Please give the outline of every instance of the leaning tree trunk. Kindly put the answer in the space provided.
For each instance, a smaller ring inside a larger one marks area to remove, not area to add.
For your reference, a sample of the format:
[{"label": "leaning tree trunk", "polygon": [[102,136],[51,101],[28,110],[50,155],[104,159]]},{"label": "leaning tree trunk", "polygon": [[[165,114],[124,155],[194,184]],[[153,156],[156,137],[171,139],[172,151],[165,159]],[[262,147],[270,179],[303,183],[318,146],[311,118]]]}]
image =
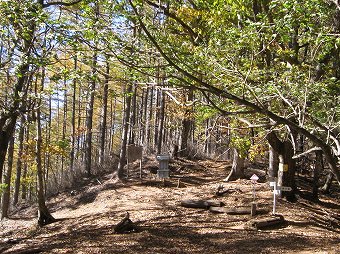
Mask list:
[{"label": "leaning tree trunk", "polygon": [[233,181],[242,178],[244,178],[244,163],[245,159],[241,157],[240,157],[239,153],[235,147],[233,150],[233,161],[232,168],[228,176],[225,180],[226,181]]},{"label": "leaning tree trunk", "polygon": [[318,196],[319,182],[320,172],[324,171],[323,170],[323,154],[321,150],[314,152],[316,153],[316,157],[315,162],[313,176],[313,188],[312,195],[313,199],[317,201],[319,197]]},{"label": "leaning tree trunk", "polygon": [[[0,126],[0,182],[2,181],[2,177],[3,167],[5,162],[8,146],[10,140],[14,132],[15,128],[16,119],[17,119],[16,115],[13,115],[13,116],[6,120],[5,120],[3,126],[1,123]],[[3,119],[0,119],[0,123],[2,120]]]},{"label": "leaning tree trunk", "polygon": [[9,144],[8,151],[7,171],[4,178],[5,189],[3,193],[2,202],[2,207],[1,212],[2,210],[1,216],[1,220],[5,218],[8,218],[8,213],[10,201],[10,188],[11,184],[12,168],[13,164],[14,144],[14,137],[12,137]]},{"label": "leaning tree trunk", "polygon": [[[25,92],[25,86],[27,82],[30,71],[30,65],[29,61],[31,60],[33,54],[32,46],[36,37],[34,36],[36,28],[36,22],[26,21],[29,20],[36,20],[33,18],[37,13],[35,8],[27,10],[24,16],[27,17],[27,20],[10,20],[15,23],[17,21],[20,23],[12,24],[14,28],[12,32],[14,33],[14,37],[16,37],[16,44],[22,47],[16,47],[19,58],[15,61],[18,63],[14,77],[18,77],[14,86],[13,87],[13,91],[11,95],[11,105],[9,105],[9,113],[0,114],[0,183],[2,180],[2,174],[8,146],[10,139],[14,132],[19,110],[23,101],[22,92],[26,93]],[[25,33],[22,37],[22,31],[21,27],[24,27]],[[19,8],[19,12],[21,11]]]}]

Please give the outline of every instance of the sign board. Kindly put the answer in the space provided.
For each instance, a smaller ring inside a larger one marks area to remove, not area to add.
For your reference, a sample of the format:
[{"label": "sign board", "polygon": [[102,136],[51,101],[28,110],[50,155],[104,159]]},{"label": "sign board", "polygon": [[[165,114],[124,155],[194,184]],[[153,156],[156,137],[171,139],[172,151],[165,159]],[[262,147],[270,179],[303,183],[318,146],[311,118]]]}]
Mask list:
[{"label": "sign board", "polygon": [[286,172],[288,172],[288,164],[285,164],[279,163],[279,171]]},{"label": "sign board", "polygon": [[277,183],[275,182],[270,182],[270,186],[273,187],[277,185]]},{"label": "sign board", "polygon": [[292,191],[292,188],[291,187],[281,186],[277,186],[277,189],[283,191]]},{"label": "sign board", "polygon": [[137,160],[141,160],[142,159],[142,155],[143,147],[132,144],[127,146],[127,158],[129,162],[133,162]]},{"label": "sign board", "polygon": [[157,160],[162,161],[169,161],[170,160],[170,156],[166,154],[162,155],[158,155],[156,156]]},{"label": "sign board", "polygon": [[256,174],[253,174],[250,179],[251,180],[254,182],[256,182],[260,179],[259,178]]}]

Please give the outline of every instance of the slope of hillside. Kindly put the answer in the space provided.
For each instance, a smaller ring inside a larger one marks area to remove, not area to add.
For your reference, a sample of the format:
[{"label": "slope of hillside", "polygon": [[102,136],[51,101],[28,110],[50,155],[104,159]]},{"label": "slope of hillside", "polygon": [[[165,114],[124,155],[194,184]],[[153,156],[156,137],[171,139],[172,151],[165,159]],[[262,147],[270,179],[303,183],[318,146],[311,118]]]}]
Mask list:
[{"label": "slope of hillside", "polygon": [[[229,170],[230,162],[194,161],[181,160],[171,162],[172,178],[164,182],[157,179],[149,171],[156,165],[153,161],[145,165],[143,178],[139,180],[137,168],[130,178],[123,182],[112,182],[109,175],[96,179],[87,180],[87,184],[72,191],[63,193],[49,200],[48,205],[57,221],[42,228],[37,227],[34,207],[22,209],[0,224],[0,252],[5,253],[154,253],[302,253],[337,253],[340,248],[340,205],[338,197],[322,197],[320,202],[316,203],[300,198],[297,203],[289,203],[283,200],[279,200],[277,211],[284,216],[287,222],[284,226],[263,230],[252,230],[245,226],[249,220],[254,219],[249,215],[214,214],[206,210],[185,208],[179,205],[182,199],[209,199],[223,201],[227,207],[249,206],[252,201],[252,182],[245,179],[229,183],[222,183]],[[261,183],[256,184],[256,200],[259,206],[272,209],[272,193],[268,184],[264,182],[264,173],[257,171]],[[124,216],[128,210],[131,219],[137,226],[139,231],[129,234],[115,234],[113,228]],[[220,183],[233,191],[221,197],[216,197],[215,193]],[[269,215],[259,215],[254,218],[258,218]],[[247,171],[248,176],[255,172]]]}]

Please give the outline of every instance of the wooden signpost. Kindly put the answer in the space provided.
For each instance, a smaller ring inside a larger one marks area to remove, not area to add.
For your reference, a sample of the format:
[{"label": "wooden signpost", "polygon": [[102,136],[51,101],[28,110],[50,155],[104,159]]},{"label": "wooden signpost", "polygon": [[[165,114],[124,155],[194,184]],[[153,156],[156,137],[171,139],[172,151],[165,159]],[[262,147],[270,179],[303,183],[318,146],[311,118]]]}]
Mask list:
[{"label": "wooden signpost", "polygon": [[277,195],[280,195],[281,191],[291,191],[292,189],[291,187],[281,186],[277,185],[277,178],[275,178],[271,181],[270,182],[270,186],[273,187],[273,215],[277,214],[276,213],[277,197]]},{"label": "wooden signpost", "polygon": [[257,182],[259,179],[259,177],[255,174],[253,174],[250,179],[252,181],[253,189],[253,202],[251,204],[251,216],[255,216],[256,214],[256,209],[257,205],[255,201],[256,197],[255,186]]}]

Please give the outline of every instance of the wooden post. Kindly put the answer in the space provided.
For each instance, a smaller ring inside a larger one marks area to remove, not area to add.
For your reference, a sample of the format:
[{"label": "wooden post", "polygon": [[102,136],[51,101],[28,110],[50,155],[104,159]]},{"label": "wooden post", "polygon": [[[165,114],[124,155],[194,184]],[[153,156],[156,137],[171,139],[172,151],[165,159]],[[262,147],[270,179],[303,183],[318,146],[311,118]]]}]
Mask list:
[{"label": "wooden post", "polygon": [[142,178],[142,157],[140,160],[140,178]]},{"label": "wooden post", "polygon": [[254,202],[252,202],[251,205],[251,215],[252,217],[256,215],[256,210],[257,204]]},{"label": "wooden post", "polygon": [[127,179],[129,176],[129,159],[127,156]]}]

